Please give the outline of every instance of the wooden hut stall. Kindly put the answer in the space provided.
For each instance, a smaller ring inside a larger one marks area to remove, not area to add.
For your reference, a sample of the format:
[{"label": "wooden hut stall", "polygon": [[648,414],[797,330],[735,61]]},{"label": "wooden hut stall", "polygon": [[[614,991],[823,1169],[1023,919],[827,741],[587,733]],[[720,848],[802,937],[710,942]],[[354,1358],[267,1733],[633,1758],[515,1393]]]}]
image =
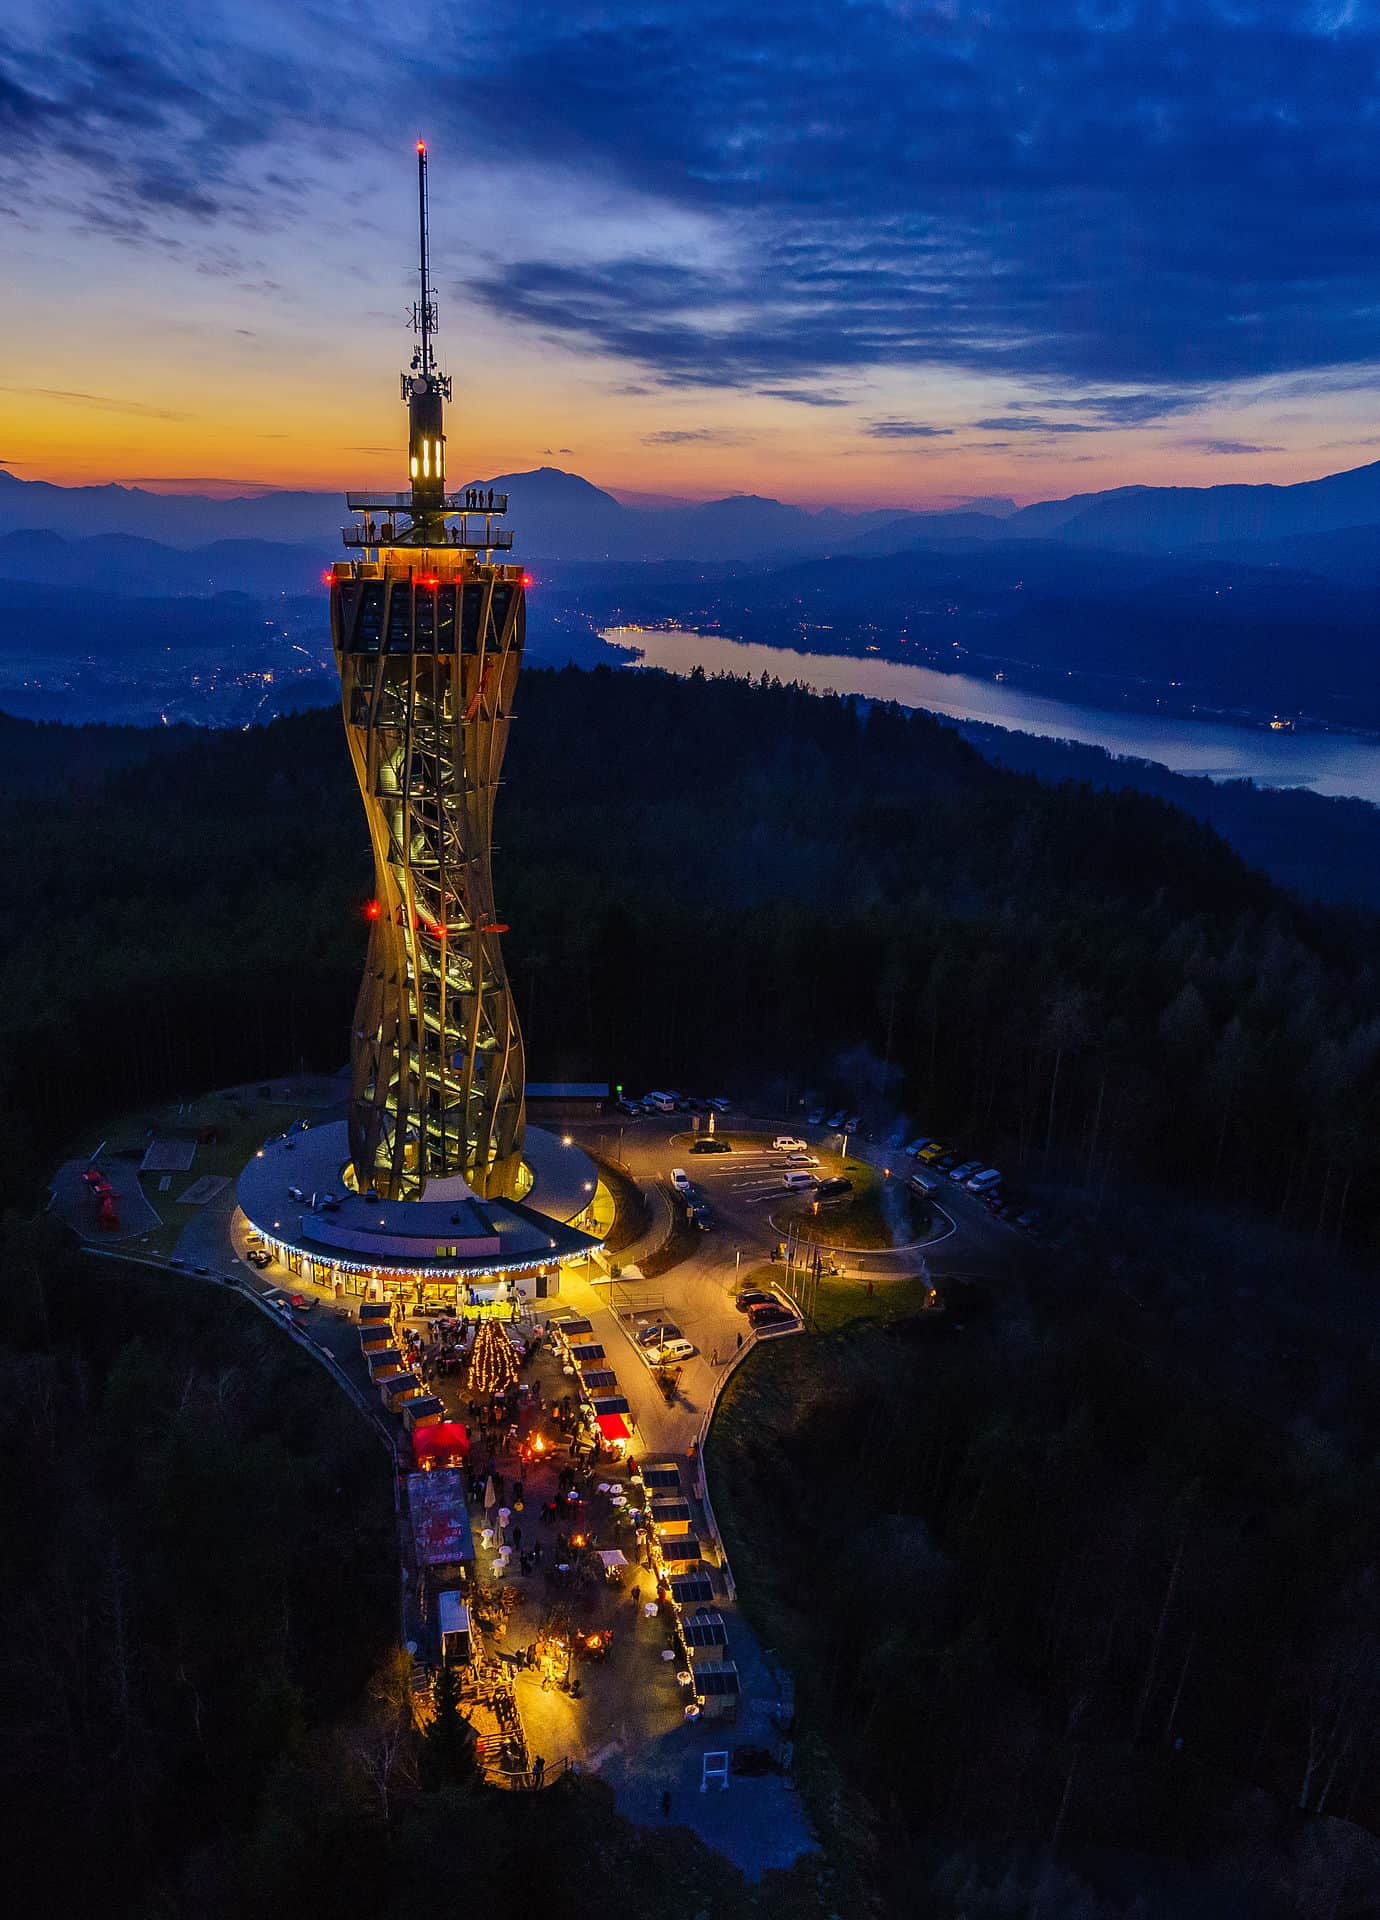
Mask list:
[{"label": "wooden hut stall", "polygon": [[727,1644],[727,1629],[722,1612],[706,1607],[684,1617],[681,1622],[681,1630],[692,1662],[698,1658],[713,1660],[721,1657],[721,1651]]},{"label": "wooden hut stall", "polygon": [[692,1669],[695,1695],[704,1717],[708,1719],[735,1719],[737,1714],[741,1692],[741,1682],[736,1664],[732,1662],[693,1664]]},{"label": "wooden hut stall", "polygon": [[680,1497],[656,1496],[650,1500],[650,1516],[657,1538],[662,1541],[689,1536],[692,1525],[692,1511],[689,1503]]}]

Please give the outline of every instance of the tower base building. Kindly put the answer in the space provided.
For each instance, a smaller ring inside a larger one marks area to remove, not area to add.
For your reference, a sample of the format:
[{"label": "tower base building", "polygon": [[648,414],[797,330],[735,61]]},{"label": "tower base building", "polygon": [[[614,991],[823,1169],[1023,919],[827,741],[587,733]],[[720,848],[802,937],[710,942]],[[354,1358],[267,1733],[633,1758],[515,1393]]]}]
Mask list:
[{"label": "tower base building", "polygon": [[372,1199],[350,1189],[340,1176],[349,1165],[349,1126],[344,1120],[296,1128],[265,1143],[240,1176],[237,1202],[248,1223],[291,1274],[347,1297],[400,1299],[408,1306],[433,1306],[461,1316],[496,1305],[531,1306],[558,1296],[562,1269],[572,1265],[588,1275],[602,1254],[604,1224],[611,1209],[592,1160],[568,1139],[533,1127],[526,1134],[524,1199],[483,1198],[457,1182],[452,1190],[399,1201]]}]

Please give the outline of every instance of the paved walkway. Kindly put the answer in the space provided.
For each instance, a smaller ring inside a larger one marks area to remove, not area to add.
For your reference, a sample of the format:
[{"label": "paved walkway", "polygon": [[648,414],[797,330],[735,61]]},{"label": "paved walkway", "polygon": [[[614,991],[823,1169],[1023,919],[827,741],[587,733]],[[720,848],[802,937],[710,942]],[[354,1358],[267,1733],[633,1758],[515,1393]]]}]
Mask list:
[{"label": "paved walkway", "polygon": [[[97,1163],[84,1158],[63,1162],[52,1182],[53,1207],[69,1227],[80,1236],[98,1243],[119,1244],[137,1240],[162,1224],[159,1214],[140,1189],[138,1160],[105,1153]],[[99,1202],[81,1176],[95,1163],[115,1190],[119,1227],[102,1230],[97,1217]],[[187,1183],[185,1174],[176,1180],[179,1188]]]}]

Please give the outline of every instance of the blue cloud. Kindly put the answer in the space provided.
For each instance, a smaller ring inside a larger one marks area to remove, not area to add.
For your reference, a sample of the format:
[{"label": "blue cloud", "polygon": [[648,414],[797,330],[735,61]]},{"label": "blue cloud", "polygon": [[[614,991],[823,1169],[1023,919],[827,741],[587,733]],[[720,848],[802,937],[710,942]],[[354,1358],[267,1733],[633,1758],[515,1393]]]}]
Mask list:
[{"label": "blue cloud", "polygon": [[890,439],[901,440],[928,439],[953,436],[955,429],[899,418],[885,418],[868,422],[863,430],[869,438],[886,440]]},{"label": "blue cloud", "polygon": [[[507,321],[620,360],[634,385],[743,388],[813,407],[847,404],[828,382],[875,368],[948,369],[1009,379],[1019,397],[993,416],[1024,436],[1150,424],[1244,380],[1368,367],[1380,354],[1380,144],[1374,139],[1380,30],[1375,10],[1293,0],[955,0],[924,7],[875,1],[613,0],[596,9],[532,0],[477,38],[462,10],[419,0],[415,34],[368,32],[347,0],[272,12],[272,48],[256,40],[256,9],[130,0],[117,12],[55,0],[43,46],[0,35],[0,175],[28,183],[51,157],[88,169],[94,224],[140,245],[234,221],[242,228],[379,206],[371,185],[382,124],[422,119],[438,149],[549,175],[567,207],[571,188],[617,194],[618,218],[539,229],[539,184],[521,252],[466,268],[472,294]],[[341,200],[306,196],[277,142],[334,166]]]},{"label": "blue cloud", "polygon": [[[1196,0],[1092,10],[1081,0],[955,0],[941,10],[875,6],[646,4],[587,17],[561,4],[525,8],[521,41],[480,50],[481,75],[459,96],[493,139],[519,143],[530,157],[720,220],[738,246],[712,274],[657,280],[647,309],[648,270],[616,255],[585,264],[583,293],[563,314],[553,261],[516,260],[486,281],[482,294],[499,311],[634,360],[666,381],[746,385],[875,365],[938,364],[1069,384],[1126,383],[1138,391],[1104,396],[1127,425],[1155,412],[1155,388],[1203,387],[1275,372],[1369,362],[1378,352],[1374,312],[1380,301],[1380,161],[1372,132],[1380,31],[1368,9],[1347,16],[1300,0]],[[724,335],[702,320],[711,303],[740,322]]]},{"label": "blue cloud", "polygon": [[1280,453],[1286,450],[1281,446],[1249,443],[1238,440],[1210,437],[1191,437],[1179,439],[1176,443],[1180,447],[1224,456],[1235,455],[1258,455]]}]

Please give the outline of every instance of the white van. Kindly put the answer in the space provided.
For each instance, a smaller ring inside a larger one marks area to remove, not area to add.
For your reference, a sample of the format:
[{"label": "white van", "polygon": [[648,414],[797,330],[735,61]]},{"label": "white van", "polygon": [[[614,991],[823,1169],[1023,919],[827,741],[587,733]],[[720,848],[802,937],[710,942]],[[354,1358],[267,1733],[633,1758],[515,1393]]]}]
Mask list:
[{"label": "white van", "polygon": [[974,1193],[980,1194],[988,1192],[1001,1184],[1002,1178],[1000,1171],[990,1168],[975,1175],[966,1182],[967,1190]]},{"label": "white van", "polygon": [[471,1659],[471,1623],[469,1609],[458,1591],[445,1591],[438,1596],[438,1624],[442,1663],[448,1665],[468,1666]]},{"label": "white van", "polygon": [[673,1187],[682,1195],[688,1195],[691,1191],[691,1183],[689,1175],[684,1168],[674,1167],[670,1176]]},{"label": "white van", "polygon": [[803,1171],[788,1171],[783,1176],[783,1183],[786,1189],[797,1190],[813,1188],[818,1184],[817,1177],[814,1173]]},{"label": "white van", "polygon": [[676,1109],[676,1101],[674,1096],[667,1092],[653,1091],[644,1096],[643,1105],[645,1109],[668,1113],[674,1113]]}]

